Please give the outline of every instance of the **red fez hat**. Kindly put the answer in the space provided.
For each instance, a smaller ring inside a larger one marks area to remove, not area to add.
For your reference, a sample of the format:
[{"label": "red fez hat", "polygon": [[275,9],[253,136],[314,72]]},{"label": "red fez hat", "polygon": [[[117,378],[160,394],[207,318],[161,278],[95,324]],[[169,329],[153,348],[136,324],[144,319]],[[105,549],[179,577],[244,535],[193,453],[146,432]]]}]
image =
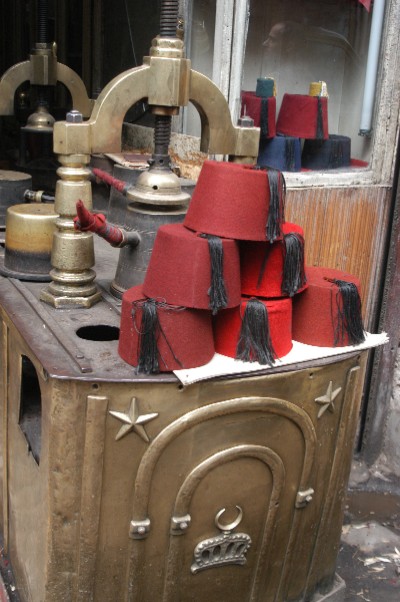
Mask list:
[{"label": "red fez hat", "polygon": [[227,162],[205,161],[201,171],[186,215],[183,223],[187,227],[195,231],[238,240],[245,240],[272,241],[282,237],[281,228],[283,222],[285,185],[284,177],[279,171],[272,169],[265,170],[251,166]]},{"label": "red fez hat", "polygon": [[276,134],[276,96],[267,97],[257,96],[255,92],[249,91],[242,91],[241,98],[241,114],[243,115],[250,116],[254,121],[254,126],[260,128],[260,135],[261,139],[266,139],[273,138]]},{"label": "red fez hat", "polygon": [[293,295],[304,289],[306,282],[304,260],[304,233],[302,228],[295,224],[287,222],[282,226],[283,239],[271,244],[267,242],[240,242],[240,249],[242,295],[259,296],[267,298]]},{"label": "red fez hat", "polygon": [[120,334],[118,352],[121,358],[131,365],[137,367],[137,372],[148,373],[169,372],[177,369],[198,367],[209,362],[214,354],[214,347],[211,316],[209,311],[191,309],[179,306],[168,305],[164,300],[148,299],[142,294],[142,286],[138,285],[127,290],[122,297],[122,304]]},{"label": "red fez hat", "polygon": [[240,267],[238,243],[230,239],[222,239],[215,236],[198,234],[188,229],[181,224],[169,224],[159,227],[157,234],[143,286],[143,292],[147,297],[162,298],[168,303],[198,309],[210,309],[215,314],[219,309],[240,305]]},{"label": "red fez hat", "polygon": [[276,129],[277,133],[301,138],[314,139],[328,139],[329,134],[328,127],[328,97],[293,94],[284,94],[276,125]]},{"label": "red fez hat", "polygon": [[288,298],[269,300],[258,298],[250,298],[242,297],[241,307],[221,311],[214,319],[214,328],[215,346],[217,353],[245,361],[257,361],[261,364],[273,365],[275,359],[285,356],[292,349],[292,300]]},{"label": "red fez hat", "polygon": [[361,317],[360,282],[356,277],[347,273],[337,270],[320,267],[311,267],[306,270],[308,288],[293,298],[293,340],[312,345],[330,347],[353,345],[359,344],[365,340],[365,335]]}]

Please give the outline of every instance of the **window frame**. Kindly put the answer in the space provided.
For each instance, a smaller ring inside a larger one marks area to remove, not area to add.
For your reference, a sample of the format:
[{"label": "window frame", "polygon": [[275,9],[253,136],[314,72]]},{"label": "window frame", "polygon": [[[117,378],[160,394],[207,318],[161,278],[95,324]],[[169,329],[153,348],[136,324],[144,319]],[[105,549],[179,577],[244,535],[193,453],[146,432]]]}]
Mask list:
[{"label": "window frame", "polygon": [[[400,21],[400,0],[387,0],[386,4],[376,88],[371,147],[371,154],[368,166],[336,170],[318,170],[307,172],[284,172],[288,188],[323,187],[368,186],[377,184],[390,185],[393,179],[399,127],[400,95],[400,37],[398,33]],[[216,0],[216,17],[212,79],[226,97],[230,108],[233,122],[236,123],[239,116],[241,85],[250,11],[250,0]],[[190,6],[194,0],[188,0],[187,5]]]}]

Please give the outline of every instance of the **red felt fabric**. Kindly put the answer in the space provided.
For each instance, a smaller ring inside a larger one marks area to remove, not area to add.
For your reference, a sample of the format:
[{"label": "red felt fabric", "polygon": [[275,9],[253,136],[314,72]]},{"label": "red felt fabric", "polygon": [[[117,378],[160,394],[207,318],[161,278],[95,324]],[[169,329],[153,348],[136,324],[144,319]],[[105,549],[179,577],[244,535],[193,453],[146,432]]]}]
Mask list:
[{"label": "red felt fabric", "polygon": [[[192,368],[208,363],[214,355],[214,347],[211,315],[208,311],[171,307],[169,308],[159,308],[157,312],[160,325],[164,334],[160,334],[157,341],[159,366],[160,372],[166,372],[182,368]],[[118,352],[121,358],[130,365],[137,366],[139,354],[139,336],[142,314],[140,307],[136,307],[135,321],[132,316],[132,310],[135,302],[146,299],[143,294],[141,284],[128,290],[123,294]]]},{"label": "red felt fabric", "polygon": [[[292,349],[292,300],[288,298],[271,300],[259,299],[267,308],[270,334],[274,350],[278,359],[284,356]],[[246,297],[242,297],[242,302],[240,307],[221,311],[213,320],[214,328],[215,348],[218,353],[231,357],[236,357],[236,349],[240,333],[242,322],[242,318],[247,303],[249,299]]]},{"label": "red felt fabric", "polygon": [[[284,243],[283,240],[272,243],[266,242],[240,242],[241,283],[242,295],[259,296],[266,298],[280,297],[284,296],[281,290],[284,261]],[[292,223],[286,222],[282,227],[283,234],[296,233],[304,237],[303,229],[299,226]],[[263,276],[258,283],[265,259],[266,258]]]},{"label": "red felt fabric", "polygon": [[[360,293],[360,280],[353,275],[338,270],[320,267],[309,267],[306,271],[308,288],[293,298],[293,339],[306,344],[325,347],[334,347],[335,333],[335,324],[337,312],[337,297],[338,287],[324,278],[342,280],[355,283]],[[350,344],[346,336],[344,341],[338,347]]]},{"label": "red felt fabric", "polygon": [[[318,97],[305,95],[293,94],[284,94],[281,105],[277,121],[276,128],[277,133],[302,138],[315,139],[317,128],[317,115]],[[327,140],[329,136],[328,121],[328,101],[327,97],[321,97],[323,130],[323,138]]]},{"label": "red felt fabric", "polygon": [[91,213],[84,205],[82,201],[78,200],[76,204],[77,215],[74,219],[74,229],[79,230],[83,232],[90,231],[97,234],[103,238],[113,246],[117,246],[123,241],[123,235],[121,229],[108,223],[104,215],[100,213],[96,214]]},{"label": "red felt fabric", "polygon": [[126,182],[119,180],[108,173],[102,170],[97,168],[93,168],[92,170],[95,176],[99,179],[113,187],[120,192],[123,193],[125,192],[128,185]]},{"label": "red felt fabric", "polygon": [[241,96],[241,115],[246,115],[251,117],[254,121],[254,127],[261,127],[261,110],[262,100],[267,100],[268,104],[268,135],[264,137],[267,139],[272,138],[276,136],[276,97],[271,97],[267,99],[263,99],[260,97],[256,96],[255,92],[249,91],[242,91]]},{"label": "red felt fabric", "polygon": [[195,231],[238,240],[252,240],[265,241],[270,197],[267,171],[253,169],[252,166],[227,162],[205,161],[199,176],[184,222],[185,226]]},{"label": "red felt fabric", "polygon": [[[143,286],[143,291],[146,296],[155,298],[162,297],[169,303],[200,309],[208,309],[210,302],[208,292],[211,282],[211,267],[208,241],[180,224],[170,224],[159,227]],[[228,301],[227,307],[237,306],[240,302],[240,267],[238,242],[228,239],[221,239],[223,247],[223,274]]]}]

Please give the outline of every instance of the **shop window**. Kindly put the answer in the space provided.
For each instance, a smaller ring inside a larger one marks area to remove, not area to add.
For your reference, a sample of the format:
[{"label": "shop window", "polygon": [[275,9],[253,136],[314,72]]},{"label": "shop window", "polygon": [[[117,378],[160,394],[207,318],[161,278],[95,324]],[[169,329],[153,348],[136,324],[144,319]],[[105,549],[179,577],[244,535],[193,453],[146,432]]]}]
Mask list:
[{"label": "shop window", "polygon": [[30,359],[26,356],[21,356],[21,374],[20,405],[19,425],[28,443],[29,449],[37,463],[39,464],[41,447],[41,394],[39,382],[36,370]]},{"label": "shop window", "polygon": [[[278,115],[284,93],[308,95],[311,82],[326,81],[329,97],[328,102],[329,134],[349,137],[351,141],[351,167],[367,166],[371,157],[373,122],[361,123],[366,108],[373,110],[377,68],[377,62],[369,77],[369,84],[372,88],[372,106],[366,107],[364,92],[373,16],[380,12],[382,17],[373,35],[378,56],[381,36],[384,4],[383,0],[309,0],[249,0],[243,3],[213,0],[190,1],[190,32],[187,42],[187,52],[192,61],[192,67],[213,79],[227,97],[235,122],[240,112],[240,92],[235,85],[239,69],[241,90],[255,91],[258,77],[272,77],[276,82]],[[199,135],[199,123],[190,108],[186,121],[187,133]],[[238,24],[243,30],[243,61],[239,61],[240,53],[237,48],[240,38]],[[240,20],[239,12],[245,6],[247,13],[246,21]],[[226,47],[228,55],[220,61]]]}]

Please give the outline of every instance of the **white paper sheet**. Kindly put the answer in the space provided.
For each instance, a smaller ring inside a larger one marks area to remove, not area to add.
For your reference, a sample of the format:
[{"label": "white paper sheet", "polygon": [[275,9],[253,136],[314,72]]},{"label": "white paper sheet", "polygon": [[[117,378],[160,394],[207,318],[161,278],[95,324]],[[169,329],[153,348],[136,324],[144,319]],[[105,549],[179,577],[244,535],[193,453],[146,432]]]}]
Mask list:
[{"label": "white paper sheet", "polygon": [[[200,367],[189,369],[175,370],[174,373],[178,378],[182,384],[187,385],[200,381],[214,378],[219,376],[232,375],[244,375],[261,370],[265,370],[268,366],[262,365],[256,362],[245,362],[224,356],[216,353],[210,362]],[[386,333],[374,334],[366,333],[366,340],[361,344],[356,346],[338,347],[334,348],[328,347],[316,347],[293,341],[293,347],[289,354],[275,362],[274,367],[276,367],[325,358],[337,355],[356,352],[360,350],[368,349],[386,344],[389,340]]]}]

